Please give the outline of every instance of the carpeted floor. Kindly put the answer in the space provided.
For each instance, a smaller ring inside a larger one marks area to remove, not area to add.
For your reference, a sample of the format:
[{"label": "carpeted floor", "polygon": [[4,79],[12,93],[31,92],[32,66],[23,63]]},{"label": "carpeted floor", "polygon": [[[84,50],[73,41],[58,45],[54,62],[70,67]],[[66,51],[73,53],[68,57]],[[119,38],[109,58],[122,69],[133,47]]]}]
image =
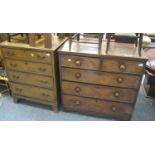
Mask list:
[{"label": "carpeted floor", "polygon": [[[75,113],[63,112],[62,110],[57,113],[51,111],[50,107],[48,106],[36,104],[26,101],[22,101],[18,104],[14,104],[12,98],[9,96],[3,96],[3,97],[0,101],[0,120],[9,121],[112,121],[115,119],[102,118],[91,116],[80,114]],[[155,119],[155,110],[154,103],[155,105],[155,100],[149,98],[145,98],[143,91],[141,87],[136,105],[134,111],[131,121],[154,121]]]}]

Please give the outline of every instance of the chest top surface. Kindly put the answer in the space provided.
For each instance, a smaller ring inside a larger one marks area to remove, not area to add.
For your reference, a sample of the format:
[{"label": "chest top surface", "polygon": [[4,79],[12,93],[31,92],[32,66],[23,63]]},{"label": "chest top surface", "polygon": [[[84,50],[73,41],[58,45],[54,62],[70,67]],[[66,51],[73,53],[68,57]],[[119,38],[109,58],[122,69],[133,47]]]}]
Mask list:
[{"label": "chest top surface", "polygon": [[34,47],[29,45],[29,44],[18,42],[20,41],[10,41],[12,42],[5,41],[1,43],[0,42],[0,47],[12,48],[21,49],[29,50],[30,49],[34,50],[39,51],[41,50],[42,52],[45,51],[45,52],[47,51],[51,51],[51,52],[56,50],[68,39],[66,38],[63,39],[56,36],[52,36],[52,47],[50,48],[45,48],[44,45],[44,39],[42,38],[37,41],[36,42],[36,46]]},{"label": "chest top surface", "polygon": [[119,58],[124,57],[129,58],[142,59],[147,60],[147,58],[143,53],[143,49],[142,52],[142,56],[139,56],[138,52],[138,48],[133,44],[121,43],[112,42],[110,43],[110,47],[107,54],[105,51],[106,51],[106,41],[104,41],[102,42],[102,46],[100,50],[99,51],[99,46],[96,42],[96,44],[76,42],[74,40],[70,46],[70,44],[68,40],[59,50],[59,52],[63,52],[65,54],[69,53],[72,54],[76,54],[85,56],[89,56],[90,55],[96,57],[118,57]]}]

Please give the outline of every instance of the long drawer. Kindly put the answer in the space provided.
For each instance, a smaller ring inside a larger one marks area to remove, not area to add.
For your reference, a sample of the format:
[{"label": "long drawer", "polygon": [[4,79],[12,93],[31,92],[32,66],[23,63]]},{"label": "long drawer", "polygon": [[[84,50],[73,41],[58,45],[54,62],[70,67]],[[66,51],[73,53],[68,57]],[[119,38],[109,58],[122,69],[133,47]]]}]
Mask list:
[{"label": "long drawer", "polygon": [[27,73],[18,72],[14,71],[8,71],[8,75],[9,79],[11,82],[22,83],[32,85],[41,87],[46,88],[53,89],[54,87],[53,77],[48,77],[40,75],[33,74]]},{"label": "long drawer", "polygon": [[45,63],[52,63],[51,53],[43,51],[41,52],[36,52],[32,50],[28,50],[16,49],[7,48],[4,48],[2,49],[3,55],[6,58],[14,59],[23,60],[36,62]]},{"label": "long drawer", "polygon": [[131,75],[111,73],[96,71],[84,70],[78,69],[74,69],[62,67],[61,70],[62,80],[65,80],[79,82],[89,83],[105,85],[112,86],[122,87],[131,88],[137,88],[139,86],[140,78],[139,76]]},{"label": "long drawer", "polygon": [[132,105],[119,103],[115,102],[105,101],[103,100],[93,99],[82,97],[73,96],[69,95],[63,95],[63,107],[66,111],[67,110],[78,112],[87,113],[98,115],[105,115],[122,119],[127,120],[129,120],[133,109]]},{"label": "long drawer", "polygon": [[51,65],[45,64],[35,63],[24,61],[19,61],[8,59],[6,59],[5,62],[7,69],[15,71],[19,71],[31,73],[34,73],[43,75],[52,76],[52,69]]},{"label": "long drawer", "polygon": [[64,55],[60,55],[60,65],[65,67],[78,68],[82,69],[97,70],[111,72],[124,73],[137,74],[141,74],[143,72],[144,66],[143,62],[137,61],[132,61],[116,59],[107,59],[109,58],[103,59],[86,57],[74,56]]},{"label": "long drawer", "polygon": [[18,84],[17,84],[10,82],[11,89],[13,94],[17,95],[21,95],[22,96],[34,98],[43,100],[47,101],[51,101],[55,102],[55,95],[54,91],[50,90],[37,87],[24,85]]},{"label": "long drawer", "polygon": [[113,87],[103,86],[98,85],[84,84],[80,83],[72,82],[63,81],[62,84],[62,90],[63,94],[77,95],[78,96],[89,97],[108,100],[115,101],[117,101],[125,103],[129,103],[133,104],[136,98],[136,90],[134,89],[129,89]]}]

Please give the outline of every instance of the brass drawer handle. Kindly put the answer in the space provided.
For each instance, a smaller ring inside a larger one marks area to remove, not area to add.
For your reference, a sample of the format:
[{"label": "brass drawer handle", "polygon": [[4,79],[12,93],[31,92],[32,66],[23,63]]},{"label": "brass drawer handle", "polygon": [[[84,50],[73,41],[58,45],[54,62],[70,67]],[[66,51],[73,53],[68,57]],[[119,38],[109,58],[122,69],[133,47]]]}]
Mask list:
[{"label": "brass drawer handle", "polygon": [[37,58],[42,60],[43,59],[47,58],[44,56],[37,55]]},{"label": "brass drawer handle", "polygon": [[117,79],[118,84],[119,83],[123,83],[123,78],[119,77]]},{"label": "brass drawer handle", "polygon": [[120,70],[124,71],[126,68],[127,67],[123,64],[122,63],[119,67]]},{"label": "brass drawer handle", "polygon": [[16,88],[15,90],[18,92],[22,92],[23,89],[21,88]]},{"label": "brass drawer handle", "polygon": [[115,112],[116,112],[117,109],[116,106],[112,106],[112,111]]},{"label": "brass drawer handle", "polygon": [[45,97],[49,97],[51,95],[43,93],[42,96]]},{"label": "brass drawer handle", "polygon": [[13,52],[9,52],[11,51],[7,52],[8,55],[13,56],[16,54]]},{"label": "brass drawer handle", "polygon": [[81,91],[80,87],[76,87],[75,89],[75,93],[76,91],[77,93]]},{"label": "brass drawer handle", "polygon": [[38,70],[42,72],[45,72],[46,70],[46,68],[43,68],[39,67]]},{"label": "brass drawer handle", "polygon": [[20,77],[15,75],[11,76],[15,79],[19,79]]},{"label": "brass drawer handle", "polygon": [[80,103],[79,99],[78,101],[77,99],[75,102],[76,105],[79,105]]},{"label": "brass drawer handle", "polygon": [[81,76],[81,74],[79,73],[75,73],[75,77],[78,78],[82,77]]},{"label": "brass drawer handle", "polygon": [[81,66],[81,64],[82,64],[80,60],[76,60],[75,63],[77,66]]},{"label": "brass drawer handle", "polygon": [[119,92],[115,92],[114,95],[114,96],[118,98],[119,96],[120,98],[120,93]]},{"label": "brass drawer handle", "polygon": [[16,64],[14,64],[10,63],[10,66],[14,68],[18,65]]},{"label": "brass drawer handle", "polygon": [[41,80],[40,83],[45,84],[49,83],[48,82],[48,81]]}]

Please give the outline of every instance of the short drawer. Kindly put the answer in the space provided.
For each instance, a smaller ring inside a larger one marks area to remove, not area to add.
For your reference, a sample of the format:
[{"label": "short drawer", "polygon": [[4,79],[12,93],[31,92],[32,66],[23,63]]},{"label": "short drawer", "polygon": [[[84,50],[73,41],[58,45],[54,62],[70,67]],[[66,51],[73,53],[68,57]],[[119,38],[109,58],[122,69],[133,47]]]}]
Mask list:
[{"label": "short drawer", "polygon": [[105,115],[110,117],[119,118],[123,120],[129,120],[131,116],[133,110],[133,106],[131,105],[114,102],[107,101],[95,99],[86,98],[84,97],[80,97],[68,95],[63,95],[63,106],[64,110],[79,112],[87,114],[87,113],[90,114],[105,116]]},{"label": "short drawer", "polygon": [[142,74],[144,67],[144,63],[140,61],[130,61],[126,60],[114,59],[102,58],[104,59],[98,58],[82,57],[78,56],[60,55],[60,65],[65,67],[76,68],[92,70],[97,70],[111,72],[123,73],[138,74]]},{"label": "short drawer", "polygon": [[115,101],[117,101],[125,103],[129,103],[133,104],[136,98],[136,90],[134,89],[129,89],[113,87],[103,86],[98,85],[84,84],[80,83],[72,82],[63,81],[62,84],[62,88],[63,94],[67,94],[79,96],[88,97],[96,98],[101,99]]},{"label": "short drawer", "polygon": [[78,69],[74,69],[62,67],[61,70],[62,79],[65,80],[79,82],[90,83],[104,85],[113,86],[129,88],[138,88],[140,80],[140,77],[135,75],[130,75],[117,73],[111,73],[98,71],[94,71]]},{"label": "short drawer", "polygon": [[19,61],[7,59],[6,58],[5,62],[7,69],[15,71],[19,71],[33,73],[39,74],[43,75],[52,76],[52,69],[51,65],[45,64],[35,63],[24,61]]},{"label": "short drawer", "polygon": [[21,95],[22,96],[34,98],[43,100],[48,101],[53,101],[54,103],[55,99],[55,92],[51,90],[41,88],[33,86],[29,86],[25,85],[17,84],[11,82],[10,84],[11,88],[13,94],[17,95]]},{"label": "short drawer", "polygon": [[35,62],[46,63],[52,63],[52,58],[51,53],[43,51],[41,52],[37,52],[36,50],[36,52],[32,50],[28,50],[16,49],[6,48],[4,48],[2,49],[3,55],[6,58],[21,60],[31,61]]},{"label": "short drawer", "polygon": [[54,89],[54,86],[53,77],[49,77],[38,75],[27,73],[18,72],[14,71],[15,72],[11,71],[8,71],[9,80],[12,82],[27,84],[41,87],[45,88]]}]

